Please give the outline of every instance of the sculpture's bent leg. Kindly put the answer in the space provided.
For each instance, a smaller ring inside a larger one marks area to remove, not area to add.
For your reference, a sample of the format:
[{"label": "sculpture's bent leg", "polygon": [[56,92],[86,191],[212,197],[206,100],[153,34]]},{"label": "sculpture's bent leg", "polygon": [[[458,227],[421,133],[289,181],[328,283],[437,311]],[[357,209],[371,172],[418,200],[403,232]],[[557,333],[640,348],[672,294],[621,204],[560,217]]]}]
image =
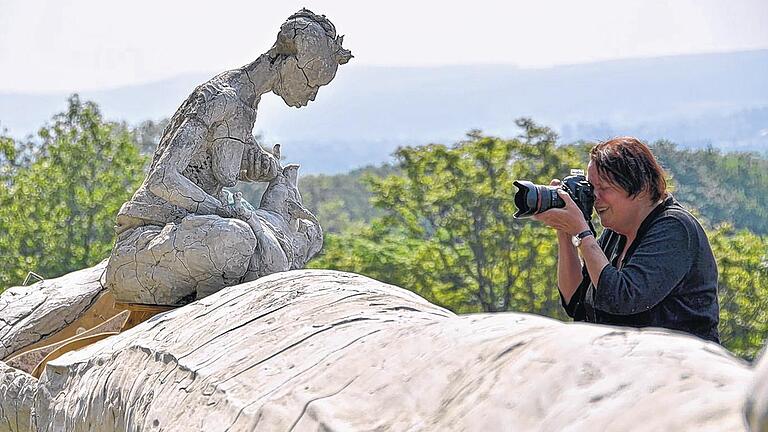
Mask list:
[{"label": "sculpture's bent leg", "polygon": [[245,274],[256,247],[256,239],[250,227],[240,220],[223,218],[212,215],[190,215],[177,224],[168,224],[164,227],[150,225],[139,227],[121,234],[111,255],[106,274],[106,286],[113,291],[118,302],[166,305],[179,305],[215,292],[226,286],[237,284]]},{"label": "sculpture's bent leg", "polygon": [[291,263],[284,249],[276,235],[274,229],[266,229],[262,226],[255,229],[257,241],[257,248],[250,261],[248,271],[242,279],[243,282],[249,282],[266,275],[289,270],[291,269]]},{"label": "sculpture's bent leg", "polygon": [[298,228],[294,238],[294,259],[292,265],[292,269],[302,269],[310,259],[321,250],[323,242],[323,233],[320,225],[312,221],[304,219],[297,220]]}]

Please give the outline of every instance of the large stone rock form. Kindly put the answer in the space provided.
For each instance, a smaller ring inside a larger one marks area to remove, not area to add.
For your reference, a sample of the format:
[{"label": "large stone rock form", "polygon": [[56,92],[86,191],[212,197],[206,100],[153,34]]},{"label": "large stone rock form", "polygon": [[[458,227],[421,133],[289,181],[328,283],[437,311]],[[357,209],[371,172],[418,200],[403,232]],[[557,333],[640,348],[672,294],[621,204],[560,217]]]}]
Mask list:
[{"label": "large stone rock form", "polygon": [[744,430],[743,400],[753,374],[749,367],[719,346],[693,337],[662,330],[644,330],[564,323],[532,315],[512,313],[456,316],[404,290],[349,273],[303,270],[276,274],[226,289],[191,304],[156,317],[128,331],[52,361],[45,370],[35,394],[35,431],[243,430],[654,430]]},{"label": "large stone rock form", "polygon": [[[0,359],[6,359],[23,348],[27,348],[63,330],[83,317],[84,312],[96,303],[105,289],[100,281],[106,265],[105,261],[96,266],[68,274],[59,278],[42,281],[28,287],[12,287],[3,292],[0,298]],[[61,339],[74,335],[78,329],[72,326],[70,331],[62,334]]]},{"label": "large stone rock form", "polygon": [[25,432],[33,430],[31,422],[32,409],[37,388],[38,381],[30,375],[24,372],[6,365],[0,361],[0,432]]},{"label": "large stone rock form", "polygon": [[[252,280],[271,273],[300,268],[322,247],[323,237],[319,222],[302,204],[296,180],[298,165],[280,167],[279,145],[270,153],[263,150],[252,136],[258,105],[262,95],[272,92],[280,96],[288,106],[301,107],[315,99],[320,87],[331,83],[339,66],[352,58],[351,52],[342,47],[343,38],[327,18],[303,9],[283,23],[273,47],[248,65],[222,73],[196,88],[173,115],[159,142],[145,180],[130,200],[122,206],[117,216],[117,239],[106,272],[106,284],[120,303],[178,306],[203,297],[224,287]],[[270,181],[258,210],[238,197],[233,200],[224,188],[235,187],[238,182]]]},{"label": "large stone rock form", "polygon": [[768,432],[768,354],[765,347],[755,368],[755,377],[748,394],[745,412],[748,423],[752,431],[759,432]]}]

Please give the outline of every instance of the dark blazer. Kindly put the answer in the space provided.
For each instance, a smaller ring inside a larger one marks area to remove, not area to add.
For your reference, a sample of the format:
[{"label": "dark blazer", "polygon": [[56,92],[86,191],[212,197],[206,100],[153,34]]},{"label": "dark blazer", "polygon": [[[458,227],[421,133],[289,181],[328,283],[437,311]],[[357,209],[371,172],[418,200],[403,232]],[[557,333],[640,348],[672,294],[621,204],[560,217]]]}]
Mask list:
[{"label": "dark blazer", "polygon": [[636,327],[661,327],[690,333],[704,339],[719,343],[719,307],[717,293],[718,272],[708,239],[699,222],[670,195],[649,214],[641,225],[622,262],[621,269],[617,269],[618,258],[626,243],[626,237],[606,228],[597,241],[611,263],[602,270],[597,286],[592,283],[585,265],[582,269],[583,280],[567,305],[561,295],[563,306],[568,314],[577,321]]}]

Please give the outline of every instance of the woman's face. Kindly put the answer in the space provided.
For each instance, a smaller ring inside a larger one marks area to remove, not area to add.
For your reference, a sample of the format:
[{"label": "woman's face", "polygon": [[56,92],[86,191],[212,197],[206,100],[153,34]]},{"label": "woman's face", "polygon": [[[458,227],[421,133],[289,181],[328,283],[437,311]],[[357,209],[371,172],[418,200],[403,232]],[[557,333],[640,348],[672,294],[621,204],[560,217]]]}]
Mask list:
[{"label": "woman's face", "polygon": [[297,33],[293,39],[296,49],[296,54],[287,57],[283,62],[278,72],[278,80],[273,90],[290,106],[297,107],[306,106],[310,100],[314,100],[320,87],[331,82],[335,75],[338,68],[338,61],[335,54],[338,47],[333,40],[326,36],[325,32],[318,24],[310,24]]},{"label": "woman's face", "polygon": [[590,161],[588,168],[587,178],[594,187],[595,201],[594,207],[598,215],[603,226],[625,235],[629,233],[632,229],[637,229],[636,225],[638,217],[641,214],[643,206],[647,205],[644,192],[632,198],[631,199],[627,192],[609,181],[599,174],[596,166]]},{"label": "woman's face", "polygon": [[298,64],[300,60],[295,57],[289,57],[283,64],[279,71],[279,79],[273,91],[281,96],[285,103],[290,106],[297,107],[306,106],[308,102],[314,100],[321,86],[328,84],[333,79],[338,65],[334,59],[314,59],[303,67]]}]

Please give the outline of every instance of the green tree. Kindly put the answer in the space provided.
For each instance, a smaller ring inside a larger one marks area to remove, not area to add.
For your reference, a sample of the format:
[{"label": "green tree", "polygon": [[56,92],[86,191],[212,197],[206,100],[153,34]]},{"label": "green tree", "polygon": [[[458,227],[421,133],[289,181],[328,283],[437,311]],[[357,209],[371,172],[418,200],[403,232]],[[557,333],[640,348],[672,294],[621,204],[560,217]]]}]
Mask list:
[{"label": "green tree", "polygon": [[378,167],[366,167],[354,170],[348,173],[335,175],[308,175],[299,179],[299,185],[304,203],[323,223],[323,229],[329,233],[339,233],[360,225],[367,225],[374,219],[382,215],[381,211],[373,207],[370,201],[372,196],[368,186],[370,178],[380,178],[397,172],[397,168],[386,164]]},{"label": "green tree", "polygon": [[330,234],[326,236],[323,252],[307,265],[312,268],[334,269],[358,273],[395,285],[406,288],[438,304],[449,305],[457,312],[465,311],[459,306],[460,301],[447,301],[442,297],[433,294],[442,292],[437,288],[443,278],[432,264],[434,261],[430,243],[410,237],[403,233],[390,230],[377,220],[369,227],[357,225],[340,234]]},{"label": "green tree", "polygon": [[12,138],[5,136],[0,136],[0,194],[7,189],[7,184],[13,176],[17,167],[16,161],[17,157],[16,156],[17,150],[15,142]]},{"label": "green tree", "polygon": [[723,223],[728,223],[739,229],[745,228],[757,234],[763,235],[768,234],[768,194],[763,192],[768,189],[768,160],[753,153],[738,152],[722,153],[714,148],[698,149],[678,149],[674,143],[662,140],[652,144],[652,150],[662,164],[671,174],[675,195],[686,207],[698,209],[705,220],[713,226]]},{"label": "green tree", "polygon": [[22,141],[17,141],[10,137],[5,135],[0,135],[0,192],[7,191],[19,169],[26,167],[30,165],[39,149],[32,140]]},{"label": "green tree", "polygon": [[720,306],[720,332],[722,344],[736,354],[750,360],[755,358],[768,336],[768,238],[762,238],[746,230],[736,230],[730,225],[723,225],[708,233],[714,254],[717,260],[719,273],[718,285]]},{"label": "green tree", "polygon": [[[523,133],[515,139],[507,140],[484,136],[475,131],[468,134],[468,138],[450,147],[438,144],[401,148],[395,153],[401,173],[381,179],[371,178],[373,205],[385,214],[370,227],[336,238],[330,238],[324,254],[311,265],[358,272],[411,289],[439,304],[458,312],[518,310],[562,317],[556,286],[556,252],[553,231],[535,222],[514,220],[514,179],[524,179],[547,184],[551,178],[561,178],[572,167],[584,166],[584,156],[577,147],[555,147],[556,134],[526,118],[516,121]],[[344,259],[344,254],[353,254],[357,256]]]},{"label": "green tree", "polygon": [[55,116],[51,124],[39,129],[40,144],[36,148],[33,156],[23,163],[19,163],[19,149],[24,150],[25,145],[11,145],[5,139],[2,149],[5,155],[0,166],[0,173],[6,173],[0,195],[0,256],[4,265],[0,269],[0,288],[20,284],[30,270],[49,279],[77,269],[90,266],[107,257],[114,242],[114,218],[118,209],[140,183],[143,177],[144,158],[139,155],[134,136],[124,125],[104,121],[96,105],[90,102],[82,102],[76,94],[68,99],[68,110]]}]

